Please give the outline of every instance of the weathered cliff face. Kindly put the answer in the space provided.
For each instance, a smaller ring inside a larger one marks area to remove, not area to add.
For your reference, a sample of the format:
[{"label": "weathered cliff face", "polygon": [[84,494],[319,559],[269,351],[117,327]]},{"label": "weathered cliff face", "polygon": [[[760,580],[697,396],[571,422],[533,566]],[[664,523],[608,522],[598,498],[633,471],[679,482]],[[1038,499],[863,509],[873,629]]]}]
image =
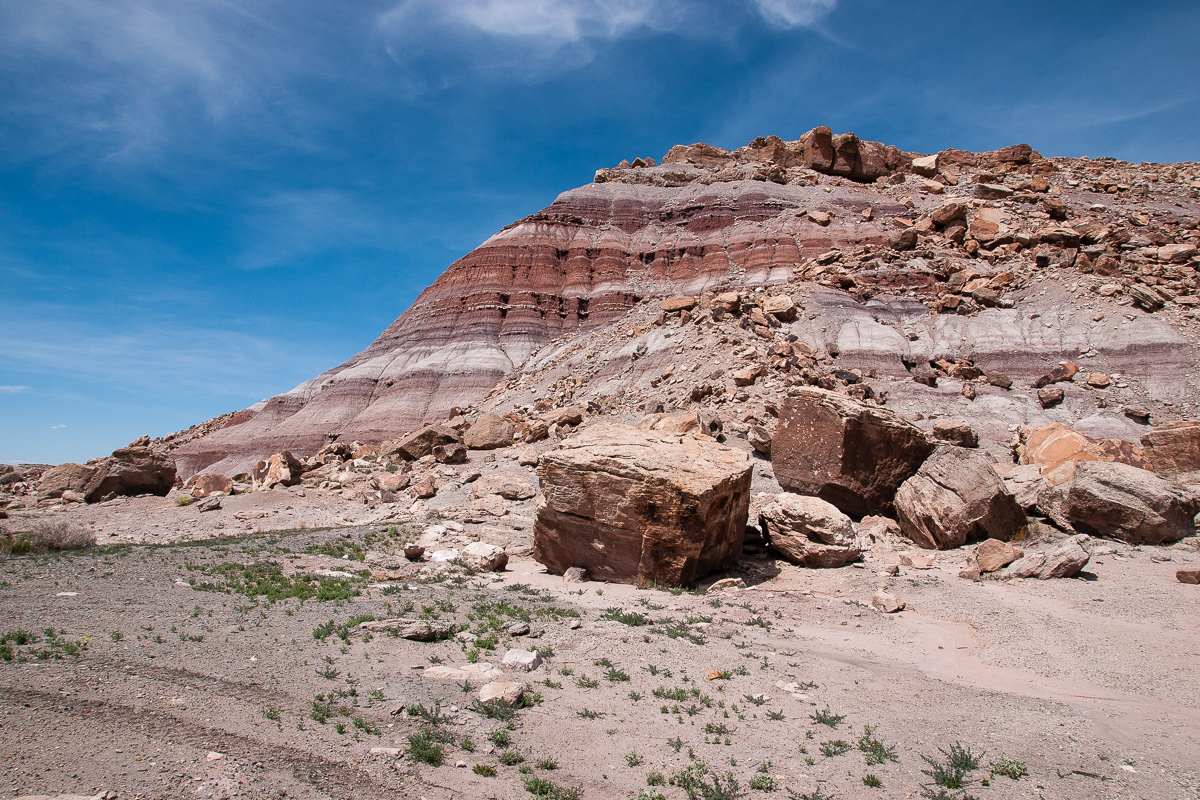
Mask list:
[{"label": "weathered cliff face", "polygon": [[[1141,343],[1134,327],[1112,326],[1110,342],[1093,342],[1094,320],[1069,311],[1072,299],[1058,298],[1067,317],[1050,321],[998,304],[999,295],[1023,285],[1022,297],[1033,297],[1034,272],[1079,271],[1113,283],[1117,298],[1147,306],[1190,303],[1196,277],[1185,252],[1194,230],[1196,172],[1122,165],[1109,161],[1045,159],[1024,144],[982,155],[949,149],[929,158],[818,128],[793,143],[766,137],[734,152],[699,144],[673,148],[661,166],[641,160],[597,172],[596,182],[564,193],[549,207],[508,227],[456,262],[366,350],[344,363],[173,451],[182,478],[204,469],[235,475],[276,450],[308,456],[332,440],[380,443],[480,400],[554,338],[597,331],[625,316],[647,297],[712,293],[726,289],[801,281],[817,290],[792,335],[820,349],[842,353],[845,363],[906,377],[914,360],[991,350],[996,368],[1022,373],[1065,351],[1060,334],[1083,347],[1108,347],[1125,353],[1119,365],[1128,375],[1151,351],[1164,350],[1171,370],[1192,359],[1190,346],[1169,328]],[[1163,246],[1182,248],[1181,255],[1157,252]]]}]

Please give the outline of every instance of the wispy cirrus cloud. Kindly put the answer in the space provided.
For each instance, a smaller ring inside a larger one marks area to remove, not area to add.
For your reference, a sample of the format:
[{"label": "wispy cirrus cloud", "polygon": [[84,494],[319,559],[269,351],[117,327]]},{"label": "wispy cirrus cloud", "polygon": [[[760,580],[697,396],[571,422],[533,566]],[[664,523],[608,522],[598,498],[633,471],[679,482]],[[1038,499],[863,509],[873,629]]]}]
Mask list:
[{"label": "wispy cirrus cloud", "polygon": [[662,34],[719,39],[756,20],[775,28],[790,29],[814,27],[836,7],[838,0],[754,0],[750,5],[730,0],[463,0],[455,4],[438,0],[404,0],[379,17],[378,26],[389,56],[405,70],[410,89],[419,90],[453,84],[472,72],[527,80],[549,72],[578,67],[592,60],[601,49],[627,37]]},{"label": "wispy cirrus cloud", "polygon": [[0,394],[16,394],[30,391],[30,387],[22,385],[0,385]]}]

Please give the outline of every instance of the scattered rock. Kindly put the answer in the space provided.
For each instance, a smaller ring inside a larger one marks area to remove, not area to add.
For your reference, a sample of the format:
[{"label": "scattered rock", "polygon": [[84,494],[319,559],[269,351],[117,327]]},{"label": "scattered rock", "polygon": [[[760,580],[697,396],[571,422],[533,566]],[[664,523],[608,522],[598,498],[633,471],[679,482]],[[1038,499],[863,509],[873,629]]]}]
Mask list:
[{"label": "scattered rock", "polygon": [[52,498],[60,498],[64,492],[70,491],[82,494],[97,472],[97,468],[73,463],[65,463],[49,469],[43,473],[37,484],[38,493],[41,497]]},{"label": "scattered rock", "polygon": [[505,515],[508,510],[507,501],[499,495],[493,494],[484,495],[472,501],[470,508],[474,512],[479,512],[498,517]]},{"label": "scattered rock", "polygon": [[514,650],[509,650],[504,657],[502,661],[503,665],[528,672],[532,671],[542,664],[542,660],[540,656],[536,651]]},{"label": "scattered rock", "polygon": [[973,555],[973,559],[979,571],[983,573],[992,573],[1023,557],[1023,552],[1004,541],[997,539],[989,538],[976,547]]},{"label": "scattered rock", "polygon": [[186,486],[190,487],[190,494],[197,499],[205,498],[215,493],[220,493],[224,495],[231,495],[234,491],[234,485],[232,480],[224,475],[216,473],[202,473],[192,477]]},{"label": "scattered rock", "polygon": [[664,436],[621,425],[605,424],[591,427],[540,458],[538,470],[543,496],[537,507],[534,531],[534,557],[552,572],[561,574],[570,567],[586,567],[594,578],[626,583],[646,580],[671,585],[686,585],[713,570],[728,569],[741,554],[748,512],[752,468],[747,456],[704,437]]},{"label": "scattered rock", "polygon": [[1176,571],[1176,577],[1178,582],[1188,584],[1200,584],[1200,568],[1184,568]]},{"label": "scattered rock", "polygon": [[1013,562],[1002,572],[998,573],[999,578],[1027,578],[1031,577],[1043,580],[1058,578],[1068,578],[1078,576],[1091,557],[1084,546],[1090,539],[1087,535],[1079,534],[1068,539],[1057,547],[1047,552],[1036,552],[1025,556]]},{"label": "scattered rock", "polygon": [[441,620],[415,620],[400,618],[364,622],[359,625],[360,629],[374,633],[389,633],[396,636],[414,641],[429,642],[450,638],[454,632],[454,626],[452,622]]},{"label": "scattered rock", "polygon": [[515,705],[520,702],[524,692],[522,684],[517,682],[492,682],[481,686],[479,693],[479,700],[485,702],[500,699],[511,705]]},{"label": "scattered rock", "polygon": [[776,295],[767,297],[763,300],[762,307],[763,312],[772,315],[781,321],[789,322],[795,319],[798,313],[798,309],[795,303],[789,295]]},{"label": "scattered rock", "polygon": [[968,448],[974,448],[978,446],[978,435],[966,420],[955,419],[939,419],[934,422],[932,434],[935,439]]},{"label": "scattered rock", "polygon": [[1037,395],[1040,403],[1043,408],[1050,408],[1058,405],[1062,403],[1066,394],[1063,389],[1059,387],[1045,387],[1037,390]]},{"label": "scattered rock", "polygon": [[752,425],[749,430],[747,438],[753,449],[767,457],[771,456],[771,450],[772,436],[771,432],[762,426]]},{"label": "scattered rock", "polygon": [[409,461],[414,461],[431,454],[433,446],[450,444],[459,442],[459,434],[451,428],[441,425],[431,425],[422,428],[396,441],[385,444],[381,451],[383,455],[388,456],[397,455]]},{"label": "scattered rock", "polygon": [[880,587],[871,599],[871,605],[878,610],[884,613],[895,613],[906,609],[906,604],[884,588]]},{"label": "scattered rock", "polygon": [[1156,427],[1141,437],[1141,442],[1145,450],[1146,459],[1156,473],[1168,478],[1176,478],[1193,473],[1200,472],[1200,420],[1190,419],[1166,423]]},{"label": "scattered rock", "polygon": [[213,495],[212,497],[208,497],[196,504],[196,510],[202,513],[219,510],[222,508],[221,498]]},{"label": "scattered rock", "polygon": [[518,622],[508,626],[507,631],[508,635],[516,637],[517,636],[525,636],[529,634],[531,629],[529,624],[525,622]]},{"label": "scattered rock", "polygon": [[746,588],[745,581],[739,577],[737,578],[726,578],[716,581],[707,588],[706,593],[718,592],[729,589],[742,589]]},{"label": "scattered rock", "polygon": [[482,542],[474,542],[466,547],[461,551],[460,560],[467,566],[477,571],[484,572],[493,572],[503,570],[509,559],[503,548]]},{"label": "scattered rock", "polygon": [[463,435],[463,445],[472,450],[490,450],[509,446],[513,441],[515,433],[512,423],[497,414],[484,414],[472,423],[470,427]]},{"label": "scattered rock", "polygon": [[1145,406],[1136,404],[1125,405],[1122,410],[1125,416],[1143,424],[1148,424],[1151,413]]},{"label": "scattered rock", "polygon": [[[432,448],[432,454],[437,463],[448,464],[457,464],[466,462],[468,456],[467,451],[467,447],[462,444],[456,443],[442,445],[437,445]],[[490,449],[481,447],[475,449]]]},{"label": "scattered rock", "polygon": [[277,486],[291,486],[301,482],[303,471],[303,465],[288,451],[282,451],[271,456],[255,465],[251,473],[254,490],[264,490],[273,488]]},{"label": "scattered rock", "polygon": [[1070,480],[1078,463],[1082,461],[1098,461],[1126,463],[1144,469],[1150,466],[1143,449],[1127,441],[1116,439],[1093,439],[1060,423],[1032,428],[1018,430],[1018,458],[1021,464],[1038,466],[1045,481],[1052,486],[1058,486]]},{"label": "scattered rock", "polygon": [[697,298],[690,296],[677,297],[662,299],[659,304],[662,311],[669,313],[694,309],[697,304]]},{"label": "scattered rock", "polygon": [[535,496],[536,490],[524,474],[512,471],[501,471],[481,478],[474,482],[473,491],[478,498],[488,495],[498,495],[503,498],[516,501],[529,499]]},{"label": "scattered rock", "polygon": [[115,450],[110,457],[101,460],[96,466],[96,471],[82,492],[91,504],[113,495],[128,496],[142,494],[167,495],[173,487],[176,479],[175,462],[167,455],[148,447],[128,447]]},{"label": "scattered rock", "polygon": [[416,483],[412,485],[411,490],[416,498],[427,499],[436,496],[438,488],[438,483],[437,478],[433,475],[427,475]]},{"label": "scattered rock", "polygon": [[854,526],[850,519],[833,505],[819,498],[784,492],[776,495],[775,500],[760,511],[760,525],[771,548],[792,563],[813,568],[837,568],[860,558],[861,552],[856,543]]},{"label": "scattered rock", "polygon": [[584,583],[590,581],[590,576],[587,569],[579,567],[572,567],[567,569],[563,573],[563,577],[564,583]]},{"label": "scattered rock", "polygon": [[1077,530],[1096,536],[1120,539],[1131,544],[1164,544],[1197,534],[1194,518],[1200,508],[1200,497],[1180,484],[1145,470],[1125,464],[1081,461],[1077,465],[1066,495],[1065,514]]},{"label": "scattered rock", "polygon": [[425,547],[417,544],[410,543],[405,545],[403,550],[405,558],[410,561],[417,561],[421,559],[425,552]]}]

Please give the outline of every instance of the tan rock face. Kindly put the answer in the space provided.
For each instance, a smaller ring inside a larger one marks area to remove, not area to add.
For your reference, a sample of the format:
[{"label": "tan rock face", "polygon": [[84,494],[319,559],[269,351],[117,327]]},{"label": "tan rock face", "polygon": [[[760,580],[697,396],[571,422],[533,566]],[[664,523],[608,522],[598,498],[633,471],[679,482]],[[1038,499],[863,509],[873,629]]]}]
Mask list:
[{"label": "tan rock face", "polygon": [[97,472],[97,467],[72,463],[65,463],[50,469],[43,473],[37,484],[38,492],[41,497],[59,498],[67,491],[82,493]]},{"label": "tan rock face", "polygon": [[852,516],[891,511],[897,487],[917,471],[932,449],[923,432],[896,413],[860,402],[841,394],[807,387],[795,398],[789,398],[780,410],[780,420],[772,440],[772,459],[777,479],[783,488],[794,493],[820,497]]},{"label": "tan rock face", "polygon": [[536,489],[529,481],[524,474],[511,471],[502,471],[480,478],[472,484],[474,494],[478,497],[483,497],[489,495],[498,495],[507,500],[523,500],[531,498],[536,494]]},{"label": "tan rock face", "polygon": [[1097,461],[1126,463],[1143,469],[1149,467],[1149,461],[1141,448],[1129,442],[1115,439],[1094,439],[1061,424],[1053,424],[1020,431],[1019,463],[1036,465],[1041,469],[1043,478],[1052,486],[1062,485],[1071,479],[1079,461]]},{"label": "tan rock face", "polygon": [[490,450],[508,446],[514,439],[514,428],[511,422],[496,414],[484,414],[472,424],[463,436],[463,444],[468,448],[474,450]]},{"label": "tan rock face", "polygon": [[1025,514],[999,476],[982,454],[961,448],[943,446],[928,458],[914,476],[905,481],[896,493],[895,502],[897,517],[903,533],[918,545],[930,549],[946,549],[960,546],[971,539],[993,538],[1007,541],[1025,526]]},{"label": "tan rock face", "polygon": [[1194,518],[1200,508],[1200,498],[1182,485],[1128,464],[1085,461],[1078,464],[1067,491],[1065,512],[1070,522],[1076,529],[1088,534],[1120,539],[1132,544],[1159,544],[1173,542],[1196,533]]},{"label": "tan rock face", "polygon": [[1155,472],[1166,477],[1172,478],[1200,471],[1200,420],[1193,419],[1167,423],[1156,427],[1141,438],[1147,460]]},{"label": "tan rock face", "polygon": [[207,497],[212,494],[220,492],[228,495],[233,493],[233,481],[225,475],[214,473],[203,473],[192,477],[189,482],[191,495],[197,499]]},{"label": "tan rock face", "polygon": [[792,563],[809,567],[840,567],[859,558],[862,550],[857,546],[853,522],[833,505],[819,498],[780,492],[774,500],[760,511],[759,521],[770,547]]},{"label": "tan rock face", "polygon": [[976,547],[974,554],[975,561],[981,573],[991,573],[999,570],[1023,556],[1023,552],[1004,541],[989,538]]},{"label": "tan rock face", "polygon": [[740,555],[748,512],[752,467],[746,455],[705,438],[660,435],[625,426],[607,424],[593,426],[541,457],[538,468],[543,497],[536,511],[534,557],[552,572],[560,574],[572,567],[585,567],[594,579],[628,583],[644,580],[683,586],[714,570],[729,568]]}]

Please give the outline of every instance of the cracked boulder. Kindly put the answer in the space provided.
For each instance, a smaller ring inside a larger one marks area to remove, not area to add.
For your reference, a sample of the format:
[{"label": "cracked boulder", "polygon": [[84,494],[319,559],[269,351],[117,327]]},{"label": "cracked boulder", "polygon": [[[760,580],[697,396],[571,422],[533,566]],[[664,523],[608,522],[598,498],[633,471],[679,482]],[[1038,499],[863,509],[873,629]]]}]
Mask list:
[{"label": "cracked boulder", "polygon": [[860,558],[861,552],[856,540],[853,522],[833,505],[819,498],[783,492],[777,495],[774,500],[760,511],[759,518],[761,529],[771,548],[793,564],[809,567],[832,568],[843,566]]},{"label": "cracked boulder", "polygon": [[1200,509],[1200,497],[1184,486],[1148,471],[1127,464],[1084,461],[1078,463],[1065,497],[1064,514],[1076,530],[1096,536],[1119,539],[1131,544],[1161,544],[1173,542],[1196,534],[1195,516]]},{"label": "cracked boulder", "polygon": [[920,546],[929,549],[947,549],[961,546],[971,540],[992,538],[1007,542],[1026,525],[1025,513],[987,459],[976,451],[950,446],[942,446],[897,491],[895,502],[897,517],[904,535]]}]

